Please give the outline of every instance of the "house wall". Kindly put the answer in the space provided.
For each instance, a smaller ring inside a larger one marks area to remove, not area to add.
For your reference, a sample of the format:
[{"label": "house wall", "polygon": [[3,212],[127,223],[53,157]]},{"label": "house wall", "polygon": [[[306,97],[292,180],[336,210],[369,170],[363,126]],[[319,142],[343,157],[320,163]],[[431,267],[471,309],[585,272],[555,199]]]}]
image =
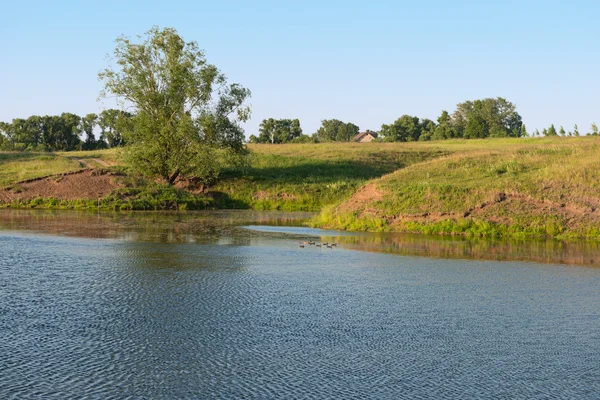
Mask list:
[{"label": "house wall", "polygon": [[361,143],[365,143],[370,142],[375,139],[374,138],[374,137],[370,135],[366,135],[358,141]]}]

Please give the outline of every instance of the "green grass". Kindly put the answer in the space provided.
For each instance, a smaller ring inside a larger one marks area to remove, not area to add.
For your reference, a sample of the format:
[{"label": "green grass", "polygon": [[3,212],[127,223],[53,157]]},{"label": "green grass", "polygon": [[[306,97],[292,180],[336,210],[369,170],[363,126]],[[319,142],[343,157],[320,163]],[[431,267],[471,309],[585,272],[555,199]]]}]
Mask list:
[{"label": "green grass", "polygon": [[541,139],[459,141],[440,144],[446,151],[454,147],[452,154],[409,166],[394,173],[370,182],[381,195],[378,199],[350,205],[343,202],[327,209],[313,221],[315,226],[355,230],[369,230],[485,236],[519,237],[540,236],[560,238],[571,237],[600,238],[600,218],[596,211],[600,206],[600,142],[597,138]]},{"label": "green grass", "polygon": [[77,160],[70,159],[51,153],[35,153],[25,152],[21,153],[7,152],[0,152],[0,188],[21,181],[63,173],[83,168]]},{"label": "green grass", "polygon": [[204,210],[214,208],[212,199],[201,195],[195,195],[183,190],[164,185],[151,184],[143,188],[128,188],[118,189],[102,199],[90,199],[62,200],[54,198],[46,198],[40,197],[29,200],[20,200],[10,203],[0,203],[0,208],[37,209],[63,209],[86,210],[121,211],[138,211],[174,210],[178,211],[193,210]]},{"label": "green grass", "polygon": [[[577,237],[600,238],[600,163],[600,139],[590,137],[577,138],[548,138],[461,140],[403,143],[345,143],[270,145],[250,145],[251,155],[248,167],[242,170],[224,170],[219,182],[208,190],[208,195],[194,195],[132,176],[128,177],[127,187],[116,191],[101,201],[101,209],[157,209],[249,208],[263,210],[322,211],[313,221],[314,226],[353,230],[414,232],[418,233],[521,238],[536,236],[563,238]],[[21,190],[18,181],[80,169],[81,160],[91,165],[99,160],[113,169],[126,170],[119,160],[118,149],[88,152],[47,153],[0,153],[0,185],[14,191]],[[62,202],[51,199],[34,199],[14,206],[57,208],[97,208],[97,200]],[[367,183],[379,196],[356,199],[353,195]]]},{"label": "green grass", "polygon": [[220,182],[210,190],[215,193],[218,206],[224,208],[251,208],[263,210],[318,211],[325,206],[349,197],[368,180],[387,174],[410,165],[449,153],[434,146],[427,148],[404,146],[393,144],[361,144],[347,143],[337,144],[250,145],[252,152],[250,167],[242,171],[224,171]]}]

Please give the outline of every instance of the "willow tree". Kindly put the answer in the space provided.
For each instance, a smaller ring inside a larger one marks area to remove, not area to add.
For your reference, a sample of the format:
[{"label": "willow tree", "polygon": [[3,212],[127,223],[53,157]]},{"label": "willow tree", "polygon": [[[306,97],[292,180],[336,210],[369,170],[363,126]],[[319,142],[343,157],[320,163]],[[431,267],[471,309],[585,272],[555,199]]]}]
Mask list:
[{"label": "willow tree", "polygon": [[196,42],[185,42],[174,29],[154,27],[135,42],[124,36],[117,38],[111,66],[98,74],[105,85],[100,97],[114,96],[122,107],[134,115],[122,126],[126,144],[125,151],[126,158],[132,168],[150,177],[160,177],[171,185],[181,176],[197,179],[203,183],[208,183],[216,178],[225,161],[245,153],[243,128],[239,125],[250,117],[250,107],[244,104],[250,95],[250,91],[237,84],[228,84],[225,76],[214,65],[209,64]]}]

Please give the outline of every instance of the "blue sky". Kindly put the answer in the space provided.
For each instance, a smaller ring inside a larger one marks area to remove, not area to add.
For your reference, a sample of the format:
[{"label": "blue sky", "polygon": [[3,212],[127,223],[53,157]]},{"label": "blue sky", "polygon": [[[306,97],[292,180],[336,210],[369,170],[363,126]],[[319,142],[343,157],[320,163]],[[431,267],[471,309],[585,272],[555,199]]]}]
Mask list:
[{"label": "blue sky", "polygon": [[17,117],[73,112],[81,115],[114,105],[96,102],[101,87],[96,74],[108,64],[104,57],[114,49],[114,39],[121,34],[132,36],[143,33],[153,25],[174,27],[187,40],[194,40],[206,51],[207,59],[218,66],[232,82],[240,83],[252,90],[252,119],[246,126],[246,135],[254,134],[263,118],[299,118],[305,133],[312,134],[324,119],[336,118],[355,123],[363,129],[378,130],[382,123],[390,123],[404,113],[436,120],[442,109],[453,111],[456,103],[479,98],[502,96],[515,103],[529,130],[541,129],[553,123],[569,129],[577,122],[582,132],[587,132],[592,121],[600,122],[600,50],[600,1],[465,1],[307,1],[288,3],[280,1],[41,1],[4,1],[0,5],[0,120],[8,121]]}]

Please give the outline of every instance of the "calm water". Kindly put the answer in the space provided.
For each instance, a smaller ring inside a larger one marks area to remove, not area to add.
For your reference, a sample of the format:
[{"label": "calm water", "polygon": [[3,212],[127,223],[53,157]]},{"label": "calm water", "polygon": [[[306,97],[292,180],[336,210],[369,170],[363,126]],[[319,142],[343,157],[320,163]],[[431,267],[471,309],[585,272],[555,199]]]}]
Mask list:
[{"label": "calm water", "polygon": [[[205,213],[181,215],[99,215],[0,211],[0,399],[133,398],[269,398],[444,399],[473,398],[596,399],[600,398],[600,272],[597,246],[590,244],[492,242],[390,235],[350,235],[291,227],[308,217],[302,214],[245,213]],[[298,248],[298,241],[312,238],[340,242],[335,249]]]}]

